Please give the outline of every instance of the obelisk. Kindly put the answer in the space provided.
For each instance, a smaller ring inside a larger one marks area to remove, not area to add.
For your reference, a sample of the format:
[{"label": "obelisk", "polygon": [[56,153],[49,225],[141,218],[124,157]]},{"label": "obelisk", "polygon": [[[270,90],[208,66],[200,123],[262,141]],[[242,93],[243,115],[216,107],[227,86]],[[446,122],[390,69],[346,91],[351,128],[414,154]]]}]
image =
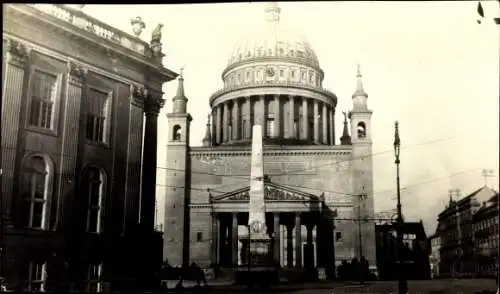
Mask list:
[{"label": "obelisk", "polygon": [[265,203],[264,156],[263,158],[263,134],[261,125],[254,125],[252,131],[252,141],[250,182],[249,201],[249,218],[248,225],[249,231],[247,237],[241,239],[243,247],[246,248],[246,263],[238,267],[235,278],[237,282],[241,281],[250,285],[257,283],[265,285],[274,282],[279,281],[276,264],[274,263],[271,252],[271,247],[272,241],[267,232],[265,217],[266,208]]},{"label": "obelisk", "polygon": [[249,217],[250,239],[254,240],[257,239],[263,240],[268,239],[267,230],[265,220],[264,180],[263,142],[262,125],[254,125],[252,132],[251,170],[250,188],[249,197]]}]

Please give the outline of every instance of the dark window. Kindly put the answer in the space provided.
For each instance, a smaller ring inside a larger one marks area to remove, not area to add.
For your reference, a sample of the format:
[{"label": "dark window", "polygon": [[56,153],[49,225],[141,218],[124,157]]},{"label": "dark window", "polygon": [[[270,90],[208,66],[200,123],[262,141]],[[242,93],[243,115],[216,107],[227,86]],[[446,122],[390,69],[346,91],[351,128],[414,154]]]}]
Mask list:
[{"label": "dark window", "polygon": [[172,136],[174,141],[180,141],[181,139],[181,127],[179,125],[175,125],[173,128],[173,136]]},{"label": "dark window", "polygon": [[47,277],[46,270],[46,263],[38,261],[34,261],[29,263],[29,275],[28,279],[29,283],[29,291],[34,292],[45,292],[45,282]]},{"label": "dark window", "polygon": [[365,138],[366,136],[366,126],[364,122],[359,122],[357,126],[357,132],[358,138]]},{"label": "dark window", "polygon": [[47,165],[44,159],[38,155],[29,159],[25,170],[26,182],[26,196],[27,204],[25,213],[26,221],[27,221],[26,225],[31,228],[44,229],[45,225],[48,193],[47,188],[47,180],[48,174]]},{"label": "dark window", "polygon": [[29,123],[32,126],[48,129],[50,129],[52,125],[53,114],[54,110],[54,103],[56,92],[57,76],[49,74],[36,70],[35,70],[32,79],[33,77],[30,117]]},{"label": "dark window", "polygon": [[203,236],[202,232],[197,232],[196,237],[197,242],[201,242],[203,240]]},{"label": "dark window", "polygon": [[95,167],[92,167],[87,170],[87,176],[86,178],[88,203],[87,224],[87,231],[93,233],[99,233],[101,230],[101,218],[103,198],[104,191],[103,186],[103,175],[100,169]]},{"label": "dark window", "polygon": [[342,235],[341,232],[336,232],[335,236],[335,240],[338,241],[341,239],[342,239]]},{"label": "dark window", "polygon": [[92,89],[91,88],[87,105],[87,123],[86,136],[87,140],[98,143],[103,143],[107,140],[106,135],[107,123],[109,104],[108,94]]}]

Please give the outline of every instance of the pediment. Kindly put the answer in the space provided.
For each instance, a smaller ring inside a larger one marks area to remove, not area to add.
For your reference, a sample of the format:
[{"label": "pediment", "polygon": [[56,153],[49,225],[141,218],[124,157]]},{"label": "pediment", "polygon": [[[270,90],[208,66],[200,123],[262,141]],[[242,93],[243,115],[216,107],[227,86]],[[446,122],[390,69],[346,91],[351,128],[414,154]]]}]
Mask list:
[{"label": "pediment", "polygon": [[[266,201],[295,201],[316,202],[320,202],[324,200],[322,195],[319,196],[305,192],[282,185],[270,182],[265,182],[265,186],[264,189],[265,193],[264,197]],[[238,201],[244,202],[249,201],[250,186],[248,186],[243,188],[212,197],[211,196],[211,201],[215,202]]]}]

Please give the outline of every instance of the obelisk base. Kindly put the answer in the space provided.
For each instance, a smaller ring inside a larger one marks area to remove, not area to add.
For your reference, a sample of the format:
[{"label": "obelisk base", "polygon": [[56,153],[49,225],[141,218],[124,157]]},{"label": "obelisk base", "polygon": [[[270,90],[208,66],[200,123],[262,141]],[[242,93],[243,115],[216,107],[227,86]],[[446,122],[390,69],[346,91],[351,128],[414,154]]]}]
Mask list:
[{"label": "obelisk base", "polygon": [[271,284],[279,282],[278,273],[278,268],[273,259],[272,248],[273,240],[267,236],[254,236],[250,238],[241,239],[242,244],[242,248],[246,249],[244,253],[243,264],[238,267],[236,275],[236,283],[245,284],[250,286],[254,285],[267,286]]}]

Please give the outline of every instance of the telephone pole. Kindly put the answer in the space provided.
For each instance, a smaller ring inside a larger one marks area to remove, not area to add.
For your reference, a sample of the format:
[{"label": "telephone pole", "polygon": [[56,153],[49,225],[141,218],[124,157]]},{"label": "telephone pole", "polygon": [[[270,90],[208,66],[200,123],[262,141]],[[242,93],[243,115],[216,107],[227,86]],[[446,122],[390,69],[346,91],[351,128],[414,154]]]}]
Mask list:
[{"label": "telephone pole", "polygon": [[488,178],[490,178],[494,177],[494,175],[493,170],[489,169],[483,169],[482,172],[482,177],[484,178],[484,182],[485,184],[483,185],[487,186],[488,182]]}]

